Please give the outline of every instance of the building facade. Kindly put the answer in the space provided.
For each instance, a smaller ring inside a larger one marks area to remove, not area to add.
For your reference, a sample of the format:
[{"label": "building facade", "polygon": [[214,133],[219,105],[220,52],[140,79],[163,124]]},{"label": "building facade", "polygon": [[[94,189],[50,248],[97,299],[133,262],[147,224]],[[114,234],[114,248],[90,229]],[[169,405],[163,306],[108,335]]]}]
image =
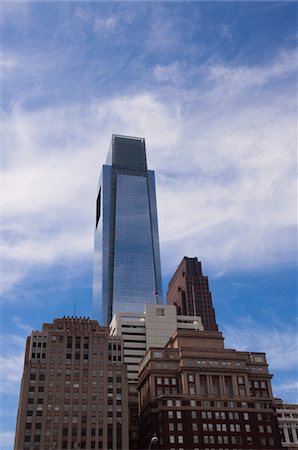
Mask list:
[{"label": "building facade", "polygon": [[123,341],[123,360],[127,367],[129,406],[129,434],[130,438],[129,449],[139,449],[138,409],[138,395],[137,391],[138,379],[139,365],[146,351],[151,347],[164,347],[170,338],[177,329],[185,329],[202,331],[203,327],[200,317],[178,316],[176,307],[173,305],[162,305],[146,304],[144,314],[130,313],[116,313],[110,325],[110,333],[115,336],[120,336]]},{"label": "building facade", "polygon": [[128,449],[128,420],[127,371],[123,361],[122,337],[110,336],[108,327],[100,327],[96,321],[83,318],[63,318],[54,320],[53,324],[44,324],[41,332],[35,331],[27,338],[24,367],[18,412],[14,450],[103,449],[117,450]]},{"label": "building facade", "polygon": [[170,304],[176,305],[178,314],[195,316],[197,315],[201,317],[205,332],[206,331],[218,331],[218,327],[216,322],[215,313],[213,306],[211,293],[209,289],[208,277],[203,275],[201,264],[196,257],[192,258],[184,257],[169,283],[167,294],[167,303]]},{"label": "building facade", "polygon": [[283,449],[288,450],[298,450],[298,404],[294,404],[278,403],[277,406],[277,416],[282,438],[282,445]]},{"label": "building facade", "polygon": [[145,355],[140,363],[138,388],[139,392],[139,407],[140,448],[145,449],[149,447],[152,438],[155,434],[159,440],[156,448],[172,450],[208,450],[281,449],[280,436],[271,388],[271,376],[268,372],[265,354],[242,352],[224,348],[222,334],[215,332],[200,332],[185,330],[178,330],[169,341],[165,348],[151,348]]},{"label": "building facade", "polygon": [[159,243],[156,200],[154,171],[147,170],[145,140],[141,138],[113,135],[111,144],[106,163],[103,167],[97,190],[93,282],[93,301],[94,317],[103,325],[108,325],[115,313],[120,311],[135,312],[143,313],[145,304],[152,303],[162,303],[162,286]]}]

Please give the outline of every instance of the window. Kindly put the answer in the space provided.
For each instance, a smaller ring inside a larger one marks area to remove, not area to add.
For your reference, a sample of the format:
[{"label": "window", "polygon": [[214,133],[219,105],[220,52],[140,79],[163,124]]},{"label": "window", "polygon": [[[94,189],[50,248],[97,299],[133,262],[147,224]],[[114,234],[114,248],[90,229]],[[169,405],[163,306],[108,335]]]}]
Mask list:
[{"label": "window", "polygon": [[246,432],[250,432],[251,431],[250,426],[249,424],[245,424],[245,430]]}]

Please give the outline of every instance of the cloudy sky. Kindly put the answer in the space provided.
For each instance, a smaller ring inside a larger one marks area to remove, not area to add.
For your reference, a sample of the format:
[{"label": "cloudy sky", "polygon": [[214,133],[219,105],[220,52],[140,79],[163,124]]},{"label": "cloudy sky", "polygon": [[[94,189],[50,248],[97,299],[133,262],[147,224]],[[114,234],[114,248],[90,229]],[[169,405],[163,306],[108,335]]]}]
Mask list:
[{"label": "cloudy sky", "polygon": [[91,315],[93,239],[97,179],[113,133],[146,137],[148,167],[156,172],[162,267],[165,292],[168,280],[184,255],[198,257],[209,280],[220,329],[224,332],[227,346],[243,350],[266,351],[273,378],[274,394],[290,402],[297,402],[297,280],[296,202],[297,44],[296,2],[63,2],[1,3],[1,142],[1,316],[1,450],[12,449],[25,339],[30,332],[56,317],[73,314],[74,301],[79,315]]}]

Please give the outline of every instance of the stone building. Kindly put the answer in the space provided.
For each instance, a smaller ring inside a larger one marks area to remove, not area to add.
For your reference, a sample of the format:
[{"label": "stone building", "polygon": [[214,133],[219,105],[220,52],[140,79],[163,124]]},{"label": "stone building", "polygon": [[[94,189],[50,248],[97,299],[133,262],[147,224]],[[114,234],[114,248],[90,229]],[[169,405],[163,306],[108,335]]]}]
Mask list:
[{"label": "stone building", "polygon": [[129,412],[129,449],[139,449],[138,407],[138,397],[137,392],[139,364],[147,350],[151,347],[164,347],[170,338],[177,329],[183,329],[203,331],[203,327],[200,317],[185,316],[177,315],[176,306],[172,305],[150,304],[146,304],[144,313],[116,313],[110,325],[110,334],[120,336],[123,340],[123,362],[127,364],[128,390]]},{"label": "stone building", "polygon": [[278,423],[281,431],[282,439],[282,447],[287,450],[298,450],[298,404],[277,403],[277,413]]},{"label": "stone building", "polygon": [[50,324],[44,324],[41,332],[35,330],[27,339],[16,430],[14,450],[21,450],[100,449],[124,450],[128,448],[128,421],[127,372],[123,360],[122,337],[110,336],[108,327],[100,327],[96,321],[83,318],[68,318],[56,319]]},{"label": "stone building", "polygon": [[224,348],[222,333],[215,332],[200,332],[185,330],[177,330],[164,348],[150,348],[141,361],[139,371],[139,407],[140,448],[147,449],[153,437],[156,433],[159,449],[182,450],[210,450],[281,449],[280,436],[271,387],[271,376],[268,372],[265,354],[244,352]]}]

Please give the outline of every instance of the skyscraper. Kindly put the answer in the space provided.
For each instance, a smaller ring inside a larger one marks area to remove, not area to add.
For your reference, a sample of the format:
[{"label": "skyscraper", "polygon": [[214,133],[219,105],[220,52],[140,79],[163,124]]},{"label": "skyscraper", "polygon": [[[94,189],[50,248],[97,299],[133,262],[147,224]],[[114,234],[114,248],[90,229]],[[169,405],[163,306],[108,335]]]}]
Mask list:
[{"label": "skyscraper", "polygon": [[178,314],[195,316],[200,315],[205,331],[218,331],[218,327],[216,323],[215,314],[212,302],[212,297],[209,288],[208,277],[203,275],[201,264],[196,257],[192,258],[184,257],[169,283],[167,294],[167,303],[176,305]]},{"label": "skyscraper", "polygon": [[103,166],[97,192],[94,255],[93,294],[93,308],[95,316],[102,325],[108,325],[116,312],[144,312],[145,303],[162,303],[162,286],[158,229],[154,172],[147,170],[145,139],[141,138],[113,135],[106,162]]},{"label": "skyscraper", "polygon": [[14,450],[104,449],[128,450],[128,411],[127,370],[123,362],[123,347],[121,337],[110,336],[108,327],[100,327],[96,321],[83,318],[67,318],[55,319],[53,323],[44,324],[41,332],[34,330],[27,340],[17,420]]}]

